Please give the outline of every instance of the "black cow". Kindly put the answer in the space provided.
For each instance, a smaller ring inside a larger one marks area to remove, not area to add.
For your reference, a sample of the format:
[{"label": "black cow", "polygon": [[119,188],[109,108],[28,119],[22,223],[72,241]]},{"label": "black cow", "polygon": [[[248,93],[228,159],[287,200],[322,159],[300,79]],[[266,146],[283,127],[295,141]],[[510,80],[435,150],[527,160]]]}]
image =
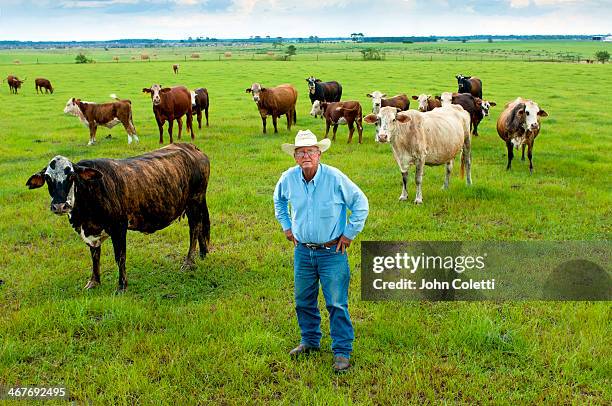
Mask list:
[{"label": "black cow", "polygon": [[318,100],[321,102],[338,102],[341,100],[342,92],[342,86],[337,81],[323,82],[319,79],[317,79],[311,76],[306,79],[308,85],[311,104]]},{"label": "black cow", "polygon": [[49,192],[52,198],[50,210],[57,215],[69,214],[70,224],[90,248],[92,263],[92,277],[84,288],[89,289],[100,284],[100,259],[102,242],[110,236],[113,245],[115,258],[119,269],[119,292],[127,288],[126,265],[126,237],[128,229],[150,234],[168,226],[176,219],[187,215],[190,232],[189,251],[183,263],[183,268],[193,268],[197,242],[199,243],[201,259],[207,254],[210,235],[209,213],[206,202],[206,192],[210,170],[208,157],[192,144],[172,144],[155,151],[135,157],[121,160],[109,159],[84,160],[75,164],[62,156],[55,156],[44,169],[30,177],[25,185],[31,189],[38,188],[47,183]]},{"label": "black cow", "polygon": [[479,78],[472,76],[473,77],[468,77],[458,74],[456,77],[458,84],[458,93],[469,93],[476,97],[482,99],[482,82]]}]

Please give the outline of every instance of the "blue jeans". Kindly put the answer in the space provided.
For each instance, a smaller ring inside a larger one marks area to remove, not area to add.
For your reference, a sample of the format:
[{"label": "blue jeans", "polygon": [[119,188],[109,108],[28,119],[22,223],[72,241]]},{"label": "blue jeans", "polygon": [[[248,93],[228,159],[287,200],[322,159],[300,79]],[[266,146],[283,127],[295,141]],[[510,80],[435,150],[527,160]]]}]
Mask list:
[{"label": "blue jeans", "polygon": [[294,292],[298,322],[301,332],[301,343],[310,347],[320,347],[321,333],[320,325],[321,319],[318,304],[319,281],[320,282],[328,311],[330,316],[330,333],[332,340],[332,350],[334,354],[349,358],[352,351],[352,343],[354,339],[354,332],[348,310],[348,292],[350,277],[350,272],[347,253],[335,252],[336,246],[329,249],[322,249],[312,250],[298,243],[294,251]]}]

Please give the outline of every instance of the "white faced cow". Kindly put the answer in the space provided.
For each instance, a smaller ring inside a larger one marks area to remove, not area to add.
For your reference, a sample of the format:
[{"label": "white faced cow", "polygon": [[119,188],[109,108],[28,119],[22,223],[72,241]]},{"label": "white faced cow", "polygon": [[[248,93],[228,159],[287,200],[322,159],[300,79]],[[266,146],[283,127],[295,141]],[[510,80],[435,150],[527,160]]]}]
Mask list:
[{"label": "white faced cow", "polygon": [[377,114],[381,107],[385,107],[389,106],[398,108],[402,111],[409,110],[409,100],[406,94],[401,94],[394,96],[390,98],[386,98],[386,94],[379,91],[375,91],[366,95],[372,99],[372,113]]},{"label": "white faced cow", "polygon": [[415,110],[400,112],[394,107],[383,107],[378,114],[370,114],[363,119],[370,124],[378,123],[376,131],[376,141],[382,143],[391,142],[394,157],[400,168],[402,174],[403,188],[399,200],[407,200],[407,188],[408,166],[413,163],[416,167],[415,181],[416,185],[416,197],[413,203],[422,204],[422,182],[424,165],[446,165],[446,175],[443,188],[448,188],[449,182],[454,160],[459,151],[462,151],[461,164],[461,173],[467,172],[467,184],[471,185],[471,155],[470,120],[468,113],[459,106],[452,106],[439,108],[427,113],[422,113]]}]

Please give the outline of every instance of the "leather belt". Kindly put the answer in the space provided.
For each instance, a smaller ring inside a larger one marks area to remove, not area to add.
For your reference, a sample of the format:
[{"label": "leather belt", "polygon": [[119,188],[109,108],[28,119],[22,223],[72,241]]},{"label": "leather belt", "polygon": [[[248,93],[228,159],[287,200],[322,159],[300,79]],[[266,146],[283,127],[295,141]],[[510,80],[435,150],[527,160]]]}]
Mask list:
[{"label": "leather belt", "polygon": [[322,244],[310,243],[299,243],[302,245],[312,250],[324,249],[328,249],[338,244],[339,238],[335,239]]}]

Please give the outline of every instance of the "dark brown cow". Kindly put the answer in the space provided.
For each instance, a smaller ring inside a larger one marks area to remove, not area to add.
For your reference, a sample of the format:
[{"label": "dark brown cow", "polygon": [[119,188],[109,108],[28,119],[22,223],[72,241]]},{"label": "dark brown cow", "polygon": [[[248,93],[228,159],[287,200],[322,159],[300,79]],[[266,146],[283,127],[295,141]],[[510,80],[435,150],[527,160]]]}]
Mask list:
[{"label": "dark brown cow", "polygon": [[181,139],[182,129],[182,116],[186,115],[187,130],[191,132],[192,141],[195,138],[192,126],[192,110],[191,95],[188,89],[183,86],[178,86],[170,88],[162,88],[161,85],[156,84],[148,88],[143,88],[143,93],[150,93],[153,104],[153,110],[159,130],[160,138],[159,143],[163,145],[163,125],[167,119],[169,123],[168,131],[170,139],[170,143],[174,142],[172,133],[173,127],[173,120],[177,120],[179,129],[178,138]]},{"label": "dark brown cow", "polygon": [[128,159],[102,159],[84,160],[75,164],[61,156],[54,157],[44,169],[30,177],[25,185],[31,189],[38,188],[47,183],[52,200],[50,210],[57,215],[69,214],[69,222],[89,247],[92,260],[92,275],[85,288],[90,289],[100,284],[100,259],[102,242],[110,236],[119,273],[118,290],[123,291],[127,288],[126,263],[126,236],[129,229],[149,234],[162,229],[184,215],[188,218],[190,240],[188,253],[183,263],[183,268],[195,267],[194,259],[198,242],[202,259],[207,253],[210,236],[210,221],[206,198],[206,193],[210,170],[209,158],[192,144],[173,144],[149,153]]},{"label": "dark brown cow", "polygon": [[266,88],[258,83],[253,83],[251,87],[246,89],[246,93],[252,93],[253,100],[257,105],[262,121],[263,129],[263,133],[266,134],[266,126],[267,116],[271,114],[275,133],[278,133],[277,124],[277,120],[281,115],[286,115],[287,119],[287,129],[291,130],[291,125],[296,123],[297,118],[296,113],[296,105],[298,93],[295,87],[289,84],[284,84],[271,88]]},{"label": "dark brown cow", "polygon": [[206,112],[205,113],[206,123],[207,128],[209,125],[208,115],[209,101],[209,96],[206,88],[198,88],[191,92],[192,111],[197,114],[198,128],[201,129],[202,127],[202,111]]},{"label": "dark brown cow", "polygon": [[69,99],[65,106],[64,113],[78,117],[82,123],[88,127],[90,131],[90,139],[87,145],[93,145],[96,141],[96,132],[99,125],[106,127],[110,129],[120,123],[123,125],[128,135],[128,144],[132,144],[132,136],[137,143],[139,140],[133,122],[132,116],[131,101],[127,99],[120,100],[113,94],[110,96],[116,101],[112,102],[99,104],[90,102],[86,102],[79,99],[73,98]]},{"label": "dark brown cow", "polygon": [[354,125],[356,124],[359,137],[359,143],[362,144],[362,133],[363,129],[362,124],[362,109],[360,103],[357,101],[345,101],[328,103],[326,102],[321,102],[317,100],[313,104],[311,115],[318,114],[323,116],[326,121],[326,129],[325,138],[328,137],[330,126],[333,125],[333,136],[332,140],[336,140],[336,132],[339,124],[348,124],[349,132],[348,143],[351,143],[354,130]]},{"label": "dark brown cow", "polygon": [[547,112],[541,109],[533,100],[519,98],[507,104],[505,109],[501,114],[497,122],[497,130],[501,139],[506,143],[508,154],[507,170],[511,169],[511,162],[513,158],[513,147],[517,149],[522,145],[522,160],[524,160],[525,146],[528,146],[528,153],[530,173],[533,173],[532,154],[534,140],[538,136],[540,129],[540,118],[548,116]]},{"label": "dark brown cow", "polygon": [[24,80],[19,80],[17,76],[12,75],[8,75],[7,78],[7,82],[9,87],[10,93],[17,94],[18,94],[18,90],[25,81],[25,77]]},{"label": "dark brown cow", "polygon": [[456,78],[458,82],[458,93],[468,93],[478,98],[482,99],[482,82],[479,78],[474,76],[468,77],[458,74]]},{"label": "dark brown cow", "polygon": [[421,112],[425,112],[433,110],[435,108],[442,106],[441,101],[430,95],[424,94],[417,95],[419,96],[413,95],[411,99],[416,100],[419,102],[418,110]]},{"label": "dark brown cow", "polygon": [[479,124],[484,117],[482,102],[482,100],[468,93],[455,93],[445,92],[439,97],[443,106],[453,104],[460,105],[470,116],[470,126],[472,134],[478,137],[477,129]]},{"label": "dark brown cow", "polygon": [[401,111],[405,111],[409,109],[409,100],[406,94],[401,94],[390,98],[386,98],[385,99],[386,95],[379,91],[375,91],[366,95],[372,99],[372,103],[373,105],[372,112],[377,115],[381,107],[396,107]]},{"label": "dark brown cow", "polygon": [[174,74],[178,74],[179,69],[180,65],[178,64],[174,64],[173,66],[173,70]]},{"label": "dark brown cow", "polygon": [[45,93],[49,93],[49,91],[52,95],[54,90],[49,80],[44,78],[36,78],[35,81],[35,86],[37,94],[38,94],[40,89],[40,93],[42,93],[43,89],[45,89]]}]

